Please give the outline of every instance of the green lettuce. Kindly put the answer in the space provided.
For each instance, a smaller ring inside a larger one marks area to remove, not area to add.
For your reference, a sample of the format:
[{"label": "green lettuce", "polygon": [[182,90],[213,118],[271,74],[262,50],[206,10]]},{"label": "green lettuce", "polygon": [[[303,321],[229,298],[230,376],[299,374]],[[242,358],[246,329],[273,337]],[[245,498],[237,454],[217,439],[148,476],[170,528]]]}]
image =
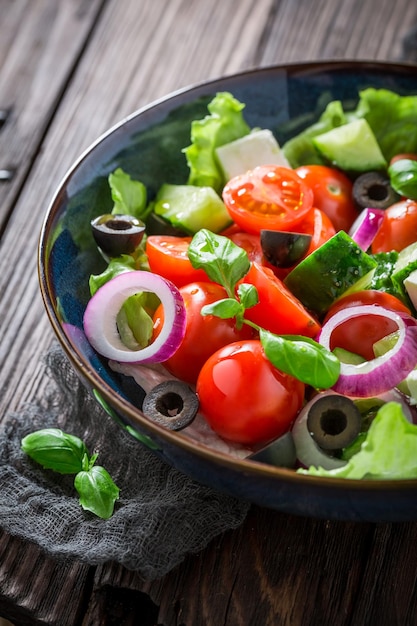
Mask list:
[{"label": "green lettuce", "polygon": [[208,186],[220,192],[225,183],[223,175],[216,159],[215,152],[216,148],[248,134],[251,130],[244,118],[242,112],[245,106],[227,92],[219,92],[208,105],[209,114],[200,120],[194,120],[191,125],[191,144],[183,150],[189,169],[188,184],[198,186]]},{"label": "green lettuce", "polygon": [[118,168],[108,176],[108,180],[114,205],[112,210],[112,214],[132,215],[138,219],[145,221],[150,210],[147,206],[147,191],[145,185],[140,181],[134,180],[125,172],[120,168]]},{"label": "green lettuce", "polygon": [[329,103],[317,122],[311,125],[283,145],[282,149],[292,167],[313,163],[323,163],[322,159],[315,148],[312,139],[321,134],[339,126],[364,117],[370,126],[381,150],[388,163],[394,155],[401,153],[412,153],[417,151],[417,95],[402,96],[386,89],[367,88],[359,92],[359,98],[356,108],[347,112],[340,101],[333,101]]},{"label": "green lettuce", "polygon": [[351,457],[345,466],[329,470],[313,467],[297,470],[301,473],[318,476],[354,479],[406,479],[417,478],[417,426],[408,422],[399,403],[389,401],[380,408],[371,424],[364,442],[359,452]]}]

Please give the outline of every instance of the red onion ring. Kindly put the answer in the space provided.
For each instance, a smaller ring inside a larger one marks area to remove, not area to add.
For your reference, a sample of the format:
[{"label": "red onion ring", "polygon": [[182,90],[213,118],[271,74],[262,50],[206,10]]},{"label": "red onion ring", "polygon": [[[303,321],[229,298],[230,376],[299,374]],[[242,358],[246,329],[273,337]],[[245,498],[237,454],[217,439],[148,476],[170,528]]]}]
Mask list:
[{"label": "red onion ring", "polygon": [[[103,285],[93,296],[88,303],[84,315],[84,329],[88,340],[95,350],[103,356],[116,361],[128,363],[147,363],[162,362],[168,359],[178,348],[184,336],[186,315],[183,299],[177,287],[170,281],[158,275],[145,271],[129,271],[118,275]],[[131,350],[124,345],[117,330],[116,318],[125,300],[132,295],[144,291],[155,293],[160,300],[164,308],[164,324],[161,332],[153,342],[144,348],[137,350]]]},{"label": "red onion ring", "polygon": [[398,339],[395,345],[383,355],[358,365],[341,363],[340,375],[332,390],[351,397],[370,397],[381,394],[395,387],[417,366],[417,321],[409,315],[388,310],[378,305],[361,305],[343,309],[330,318],[323,326],[317,341],[326,348],[330,350],[332,333],[339,325],[351,318],[366,315],[385,317],[396,322],[398,329]]},{"label": "red onion ring", "polygon": [[352,225],[348,233],[353,240],[365,251],[370,247],[381,225],[384,216],[384,212],[382,209],[368,208],[364,208],[361,212]]}]

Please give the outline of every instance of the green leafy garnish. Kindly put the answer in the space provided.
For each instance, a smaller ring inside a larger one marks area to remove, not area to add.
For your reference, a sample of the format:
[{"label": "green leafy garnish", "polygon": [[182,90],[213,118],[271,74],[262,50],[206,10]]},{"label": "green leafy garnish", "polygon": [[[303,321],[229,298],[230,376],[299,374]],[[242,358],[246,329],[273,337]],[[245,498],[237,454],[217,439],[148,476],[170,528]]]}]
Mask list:
[{"label": "green leafy garnish", "polygon": [[250,262],[246,252],[229,239],[204,229],[195,234],[189,246],[188,255],[194,268],[202,268],[214,282],[221,284],[227,292],[229,297],[203,307],[201,311],[202,315],[215,315],[224,319],[235,318],[237,328],[241,327],[244,322],[259,331],[261,343],[266,356],[275,367],[305,383],[320,389],[325,389],[333,386],[340,374],[340,362],[332,353],[310,338],[296,335],[276,335],[245,319],[245,310],[258,304],[258,294],[255,286],[245,283],[239,285],[236,292],[236,287],[250,269]]},{"label": "green leafy garnish", "polygon": [[400,195],[413,200],[417,200],[417,161],[410,159],[399,159],[390,165],[388,169],[388,173],[390,180],[391,187]]},{"label": "green leafy garnish", "polygon": [[140,181],[134,180],[125,172],[121,168],[117,168],[114,172],[109,175],[108,180],[114,205],[112,210],[112,214],[132,215],[141,220],[145,220],[149,211],[147,207],[147,191],[145,185]]},{"label": "green leafy garnish", "polygon": [[191,185],[212,187],[215,191],[220,192],[225,182],[224,178],[215,156],[216,148],[248,134],[250,129],[243,116],[242,111],[245,105],[241,103],[228,92],[221,92],[216,95],[208,105],[209,115],[200,120],[194,120],[191,125],[191,144],[183,150],[185,154],[190,173],[187,183]]},{"label": "green leafy garnish", "polygon": [[301,473],[318,476],[354,479],[409,479],[417,477],[417,426],[408,422],[399,403],[393,402],[388,402],[379,409],[369,428],[366,438],[358,452],[352,456],[345,466],[329,470],[313,467],[297,470]]},{"label": "green leafy garnish", "polygon": [[115,501],[119,498],[119,489],[115,484],[106,470],[102,467],[95,465],[98,454],[89,455],[88,451],[83,441],[77,437],[64,432],[56,428],[48,428],[39,430],[29,434],[22,439],[21,444],[22,450],[32,459],[43,467],[61,474],[75,474],[74,485],[80,497],[80,503],[83,508],[92,512],[99,517],[107,519],[112,515]]}]

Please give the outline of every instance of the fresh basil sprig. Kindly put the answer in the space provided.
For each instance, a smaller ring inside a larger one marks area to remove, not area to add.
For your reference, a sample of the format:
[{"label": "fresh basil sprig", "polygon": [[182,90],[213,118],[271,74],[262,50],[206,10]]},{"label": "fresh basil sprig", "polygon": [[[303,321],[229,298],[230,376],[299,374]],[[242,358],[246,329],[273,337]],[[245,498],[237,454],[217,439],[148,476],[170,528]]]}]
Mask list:
[{"label": "fresh basil sprig", "polygon": [[388,173],[390,180],[391,187],[402,196],[413,200],[417,200],[417,161],[415,160],[404,158],[393,162],[388,169]]},{"label": "fresh basil sprig", "polygon": [[201,311],[203,315],[213,315],[225,319],[235,318],[237,327],[241,327],[244,322],[259,331],[260,340],[267,358],[276,367],[282,371],[295,377],[299,380],[318,389],[326,389],[334,385],[340,375],[340,362],[334,354],[312,339],[299,335],[277,335],[258,326],[244,317],[245,310],[259,303],[256,287],[242,282],[235,293],[237,283],[244,278],[250,267],[250,262],[246,252],[227,238],[202,228],[193,238],[188,249],[188,255],[193,267],[203,269],[211,279],[224,287],[229,297],[203,307]]},{"label": "fresh basil sprig", "polygon": [[56,428],[48,428],[33,432],[24,437],[21,442],[21,448],[27,455],[44,468],[52,470],[61,474],[75,474],[74,486],[78,493],[80,505],[85,509],[104,519],[108,519],[113,514],[115,501],[119,498],[119,489],[115,484],[108,473],[103,467],[95,465],[98,456],[97,452],[90,456],[84,442],[79,438],[64,432]]}]

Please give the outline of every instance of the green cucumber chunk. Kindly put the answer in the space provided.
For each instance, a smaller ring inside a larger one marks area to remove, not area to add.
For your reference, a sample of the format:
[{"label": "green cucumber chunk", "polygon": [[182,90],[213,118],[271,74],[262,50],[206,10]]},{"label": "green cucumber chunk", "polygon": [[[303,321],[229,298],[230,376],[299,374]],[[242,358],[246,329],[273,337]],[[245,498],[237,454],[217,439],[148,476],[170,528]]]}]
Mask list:
[{"label": "green cucumber chunk", "polygon": [[327,132],[313,138],[313,143],[315,147],[320,153],[324,157],[332,164],[344,170],[356,172],[361,172],[384,169],[387,167],[387,163],[382,153],[375,136],[368,122],[363,117],[333,129]]},{"label": "green cucumber chunk", "polygon": [[191,235],[204,228],[217,233],[231,224],[232,220],[223,202],[219,196],[212,188],[189,185],[183,185],[163,184],[159,190],[154,203],[153,212],[163,218],[174,226]]},{"label": "green cucumber chunk", "polygon": [[319,316],[323,315],[336,300],[347,292],[368,288],[378,262],[365,252],[344,231],[340,231],[300,262],[286,277],[284,282],[293,294],[303,303],[305,307]]}]

